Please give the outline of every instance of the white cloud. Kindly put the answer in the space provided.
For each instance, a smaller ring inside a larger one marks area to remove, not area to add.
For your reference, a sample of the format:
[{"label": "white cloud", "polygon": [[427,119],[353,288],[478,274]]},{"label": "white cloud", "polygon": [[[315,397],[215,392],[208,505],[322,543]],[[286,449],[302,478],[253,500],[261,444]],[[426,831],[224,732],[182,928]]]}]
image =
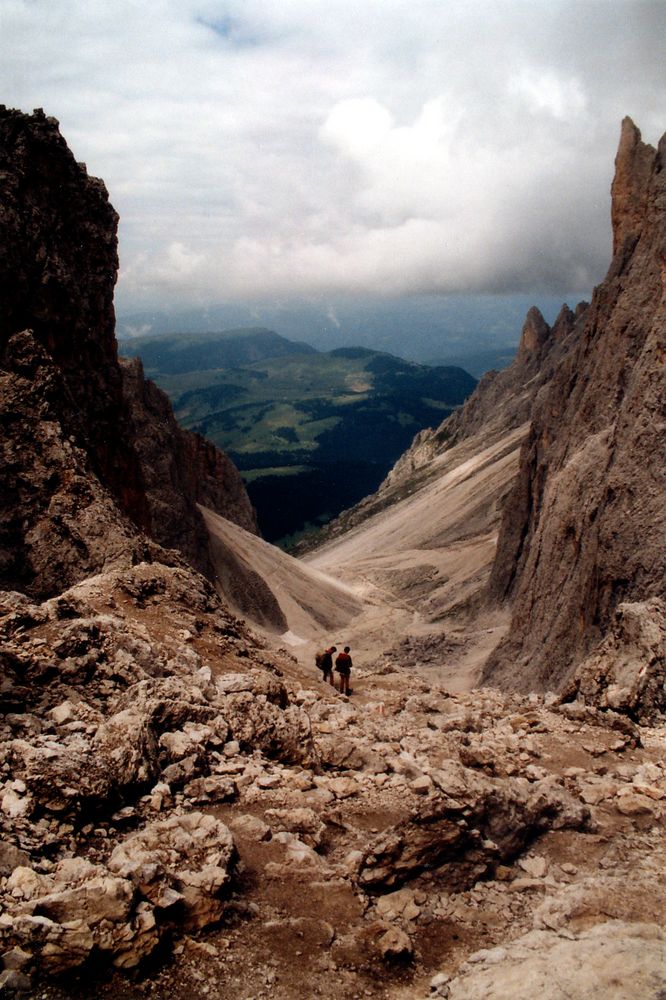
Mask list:
[{"label": "white cloud", "polygon": [[544,71],[524,66],[509,82],[508,92],[525,100],[530,111],[536,114],[545,112],[562,121],[575,119],[584,113],[587,107],[587,99],[581,82],[575,78],[563,79],[551,70]]},{"label": "white cloud", "polygon": [[666,4],[635,0],[588,4],[573,0],[466,0],[327,0],[157,0],[144,6],[128,0],[3,0],[0,10],[0,70],[4,103],[28,110],[39,105],[57,117],[74,154],[105,180],[121,219],[119,300],[126,306],[199,303],[227,298],[347,292],[477,291],[586,288],[601,277],[610,252],[608,191],[620,120],[628,112],[654,143],[662,131],[666,92],[661,41],[666,27]]}]

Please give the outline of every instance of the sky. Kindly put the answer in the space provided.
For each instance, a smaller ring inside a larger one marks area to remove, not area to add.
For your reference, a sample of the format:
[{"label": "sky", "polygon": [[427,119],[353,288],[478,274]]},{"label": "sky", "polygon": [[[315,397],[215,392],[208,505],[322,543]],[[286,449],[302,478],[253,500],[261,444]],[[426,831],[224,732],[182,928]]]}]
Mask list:
[{"label": "sky", "polygon": [[0,0],[0,102],[28,111],[38,106],[57,118],[74,156],[105,181],[120,218],[120,271],[116,302],[120,311],[272,299],[318,300],[333,310],[340,297],[378,297],[588,293],[604,276],[611,254],[609,191],[621,120],[628,113],[653,145],[666,128],[666,1],[620,0],[126,0]]}]

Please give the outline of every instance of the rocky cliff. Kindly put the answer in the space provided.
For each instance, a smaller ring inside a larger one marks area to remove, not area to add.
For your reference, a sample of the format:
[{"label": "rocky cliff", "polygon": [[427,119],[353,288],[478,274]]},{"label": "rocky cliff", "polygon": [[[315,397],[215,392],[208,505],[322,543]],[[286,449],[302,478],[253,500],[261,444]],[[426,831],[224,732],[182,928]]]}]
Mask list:
[{"label": "rocky cliff", "polygon": [[0,113],[0,324],[0,345],[4,346],[12,335],[28,328],[59,370],[63,381],[63,393],[69,399],[68,431],[86,451],[96,474],[117,498],[123,510],[140,526],[146,526],[146,509],[138,461],[129,441],[119,428],[125,416],[121,376],[116,361],[113,296],[118,266],[117,247],[117,215],[110,204],[104,182],[88,176],[84,165],[77,163],[59,132],[58,123],[38,110],[32,116],[1,108]]},{"label": "rocky cliff", "polygon": [[605,281],[596,289],[579,338],[561,360],[545,390],[537,398],[530,431],[522,452],[518,477],[505,509],[490,586],[491,598],[514,602],[510,634],[487,664],[485,681],[511,686],[556,688],[568,679],[575,666],[608,631],[619,603],[663,596],[666,585],[666,511],[664,507],[666,435],[666,295],[666,172],[662,170],[666,136],[656,150],[644,143],[631,119],[624,119],[612,189],[613,259]]},{"label": "rocky cliff", "polygon": [[144,384],[139,369],[119,366],[114,331],[113,293],[118,265],[116,231],[118,219],[102,182],[88,176],[84,165],[77,163],[59,132],[58,123],[39,111],[28,115],[2,108],[0,114],[0,376],[2,380],[3,459],[0,486],[0,584],[20,587],[34,595],[47,596],[99,569],[147,556],[150,546],[140,529],[164,546],[178,548],[195,567],[212,577],[207,534],[195,502],[200,501],[251,530],[256,530],[253,514],[239,476],[229,461],[206,442],[178,430],[167,402],[158,391]]},{"label": "rocky cliff", "polygon": [[209,537],[203,519],[198,513],[194,504],[202,504],[253,533],[257,532],[256,518],[239,474],[230,459],[199,434],[181,429],[176,422],[168,397],[154,383],[144,378],[141,360],[120,359],[123,393],[130,417],[134,441],[142,472],[148,508],[150,534],[163,546],[178,549],[194,567],[210,576]]},{"label": "rocky cliff", "polygon": [[381,488],[393,486],[431,461],[450,447],[482,431],[487,444],[493,444],[507,433],[529,420],[538,392],[550,379],[557,364],[564,353],[570,349],[581,328],[581,322],[588,305],[582,301],[573,312],[565,303],[552,327],[545,320],[538,308],[532,306],[526,317],[515,359],[509,367],[501,372],[491,371],[484,375],[475,390],[460,408],[444,421],[438,428],[421,432],[416,438],[411,448],[398,462]]}]

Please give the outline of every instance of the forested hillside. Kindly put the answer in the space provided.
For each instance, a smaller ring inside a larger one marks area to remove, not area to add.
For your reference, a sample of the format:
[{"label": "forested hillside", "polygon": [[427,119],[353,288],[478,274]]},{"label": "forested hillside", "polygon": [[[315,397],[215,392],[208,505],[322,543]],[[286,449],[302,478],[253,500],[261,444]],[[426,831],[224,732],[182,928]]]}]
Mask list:
[{"label": "forested hillside", "polygon": [[242,473],[265,538],[284,544],[295,535],[324,523],[377,488],[382,479],[419,430],[437,424],[472,392],[476,381],[465,371],[456,367],[418,365],[385,353],[354,347],[322,352],[265,330],[251,329],[209,334],[148,338],[122,344],[122,351],[142,358],[147,375],[169,393],[177,418],[184,427],[198,431],[228,452]]}]

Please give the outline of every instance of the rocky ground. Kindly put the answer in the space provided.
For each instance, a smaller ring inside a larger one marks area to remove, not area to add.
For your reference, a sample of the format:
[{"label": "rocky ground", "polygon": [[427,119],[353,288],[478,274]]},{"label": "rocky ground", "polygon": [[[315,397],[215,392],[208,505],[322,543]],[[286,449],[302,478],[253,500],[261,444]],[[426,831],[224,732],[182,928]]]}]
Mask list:
[{"label": "rocky ground", "polygon": [[502,695],[489,689],[455,693],[398,669],[389,654],[355,671],[353,695],[345,699],[287,652],[264,646],[224,610],[204,579],[181,568],[142,564],[86,581],[40,606],[19,595],[2,595],[3,702],[0,873],[1,992],[23,991],[47,1000],[75,997],[178,998],[423,997],[660,997],[666,988],[666,937],[661,929],[666,908],[666,728],[657,719],[640,727],[623,714],[549,696]]}]

